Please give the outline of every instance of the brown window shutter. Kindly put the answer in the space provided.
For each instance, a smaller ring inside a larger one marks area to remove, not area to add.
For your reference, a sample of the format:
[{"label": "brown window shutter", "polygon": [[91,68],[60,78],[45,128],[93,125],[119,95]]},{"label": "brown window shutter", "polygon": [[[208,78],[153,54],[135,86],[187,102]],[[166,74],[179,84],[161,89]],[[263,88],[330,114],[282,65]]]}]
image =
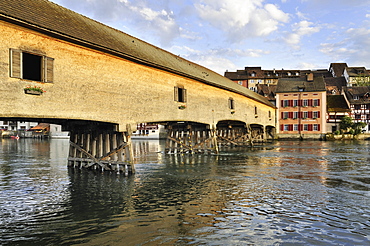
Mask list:
[{"label": "brown window shutter", "polygon": [[178,91],[179,91],[178,87],[174,87],[174,101],[178,101],[178,97],[179,99],[178,95]]},{"label": "brown window shutter", "polygon": [[187,102],[187,90],[185,89],[183,89],[183,102]]},{"label": "brown window shutter", "polygon": [[22,78],[22,51],[20,50],[10,49],[10,77],[17,78]]},{"label": "brown window shutter", "polygon": [[53,73],[54,59],[49,57],[43,57],[43,68],[44,74],[43,81],[48,83],[52,83],[53,81]]}]

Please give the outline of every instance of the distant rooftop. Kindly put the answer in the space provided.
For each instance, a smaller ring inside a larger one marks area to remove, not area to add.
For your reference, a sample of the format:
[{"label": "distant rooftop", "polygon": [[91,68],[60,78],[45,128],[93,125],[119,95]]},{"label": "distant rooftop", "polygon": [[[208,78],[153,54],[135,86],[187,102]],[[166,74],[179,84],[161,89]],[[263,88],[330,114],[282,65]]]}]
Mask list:
[{"label": "distant rooftop", "polygon": [[326,88],[323,77],[314,77],[313,81],[309,81],[308,82],[306,78],[283,78],[279,79],[276,90],[276,93],[292,92],[296,92],[305,91],[305,92],[326,91]]}]

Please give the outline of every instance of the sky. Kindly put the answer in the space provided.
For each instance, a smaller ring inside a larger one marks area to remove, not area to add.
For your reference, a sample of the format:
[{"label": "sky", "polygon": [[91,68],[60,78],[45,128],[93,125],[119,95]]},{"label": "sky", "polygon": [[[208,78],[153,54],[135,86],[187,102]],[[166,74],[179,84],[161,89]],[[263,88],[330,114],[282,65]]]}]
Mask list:
[{"label": "sky", "polygon": [[370,69],[370,0],[50,0],[53,2],[147,42],[212,70],[222,75],[227,71],[231,72],[253,66],[257,66],[267,70],[272,69],[328,69],[331,63],[344,62],[351,67],[360,66]]}]

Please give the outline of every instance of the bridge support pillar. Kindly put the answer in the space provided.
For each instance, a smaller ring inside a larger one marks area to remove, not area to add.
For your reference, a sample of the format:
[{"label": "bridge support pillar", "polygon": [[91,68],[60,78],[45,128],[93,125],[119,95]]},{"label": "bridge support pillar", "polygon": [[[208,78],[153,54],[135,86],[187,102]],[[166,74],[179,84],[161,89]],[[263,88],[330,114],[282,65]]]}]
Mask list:
[{"label": "bridge support pillar", "polygon": [[131,139],[128,133],[116,132],[89,132],[87,133],[71,133],[70,140],[70,149],[69,153],[68,164],[70,167],[81,168],[88,168],[103,171],[113,171],[118,173],[127,175],[135,172],[133,160],[133,153]]},{"label": "bridge support pillar", "polygon": [[190,124],[183,124],[175,125],[177,124],[167,125],[168,132],[166,144],[166,153],[171,154],[180,154],[184,153],[193,154],[200,154],[204,153],[213,154],[218,154],[218,148],[216,134],[214,127],[208,127],[204,125]]}]

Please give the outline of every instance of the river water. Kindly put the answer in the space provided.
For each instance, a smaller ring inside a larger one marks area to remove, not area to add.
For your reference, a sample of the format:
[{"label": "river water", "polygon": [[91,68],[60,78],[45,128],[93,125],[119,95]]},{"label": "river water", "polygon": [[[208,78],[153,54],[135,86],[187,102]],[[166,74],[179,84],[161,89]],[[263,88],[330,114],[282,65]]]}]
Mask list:
[{"label": "river water", "polygon": [[67,168],[68,140],[2,139],[0,147],[0,245],[177,245],[370,245],[370,141],[354,142],[285,141],[254,148],[232,148],[221,151],[219,156],[197,155],[167,155],[163,153],[164,143],[156,141],[135,141],[136,174],[129,177],[83,170],[72,170]]}]

